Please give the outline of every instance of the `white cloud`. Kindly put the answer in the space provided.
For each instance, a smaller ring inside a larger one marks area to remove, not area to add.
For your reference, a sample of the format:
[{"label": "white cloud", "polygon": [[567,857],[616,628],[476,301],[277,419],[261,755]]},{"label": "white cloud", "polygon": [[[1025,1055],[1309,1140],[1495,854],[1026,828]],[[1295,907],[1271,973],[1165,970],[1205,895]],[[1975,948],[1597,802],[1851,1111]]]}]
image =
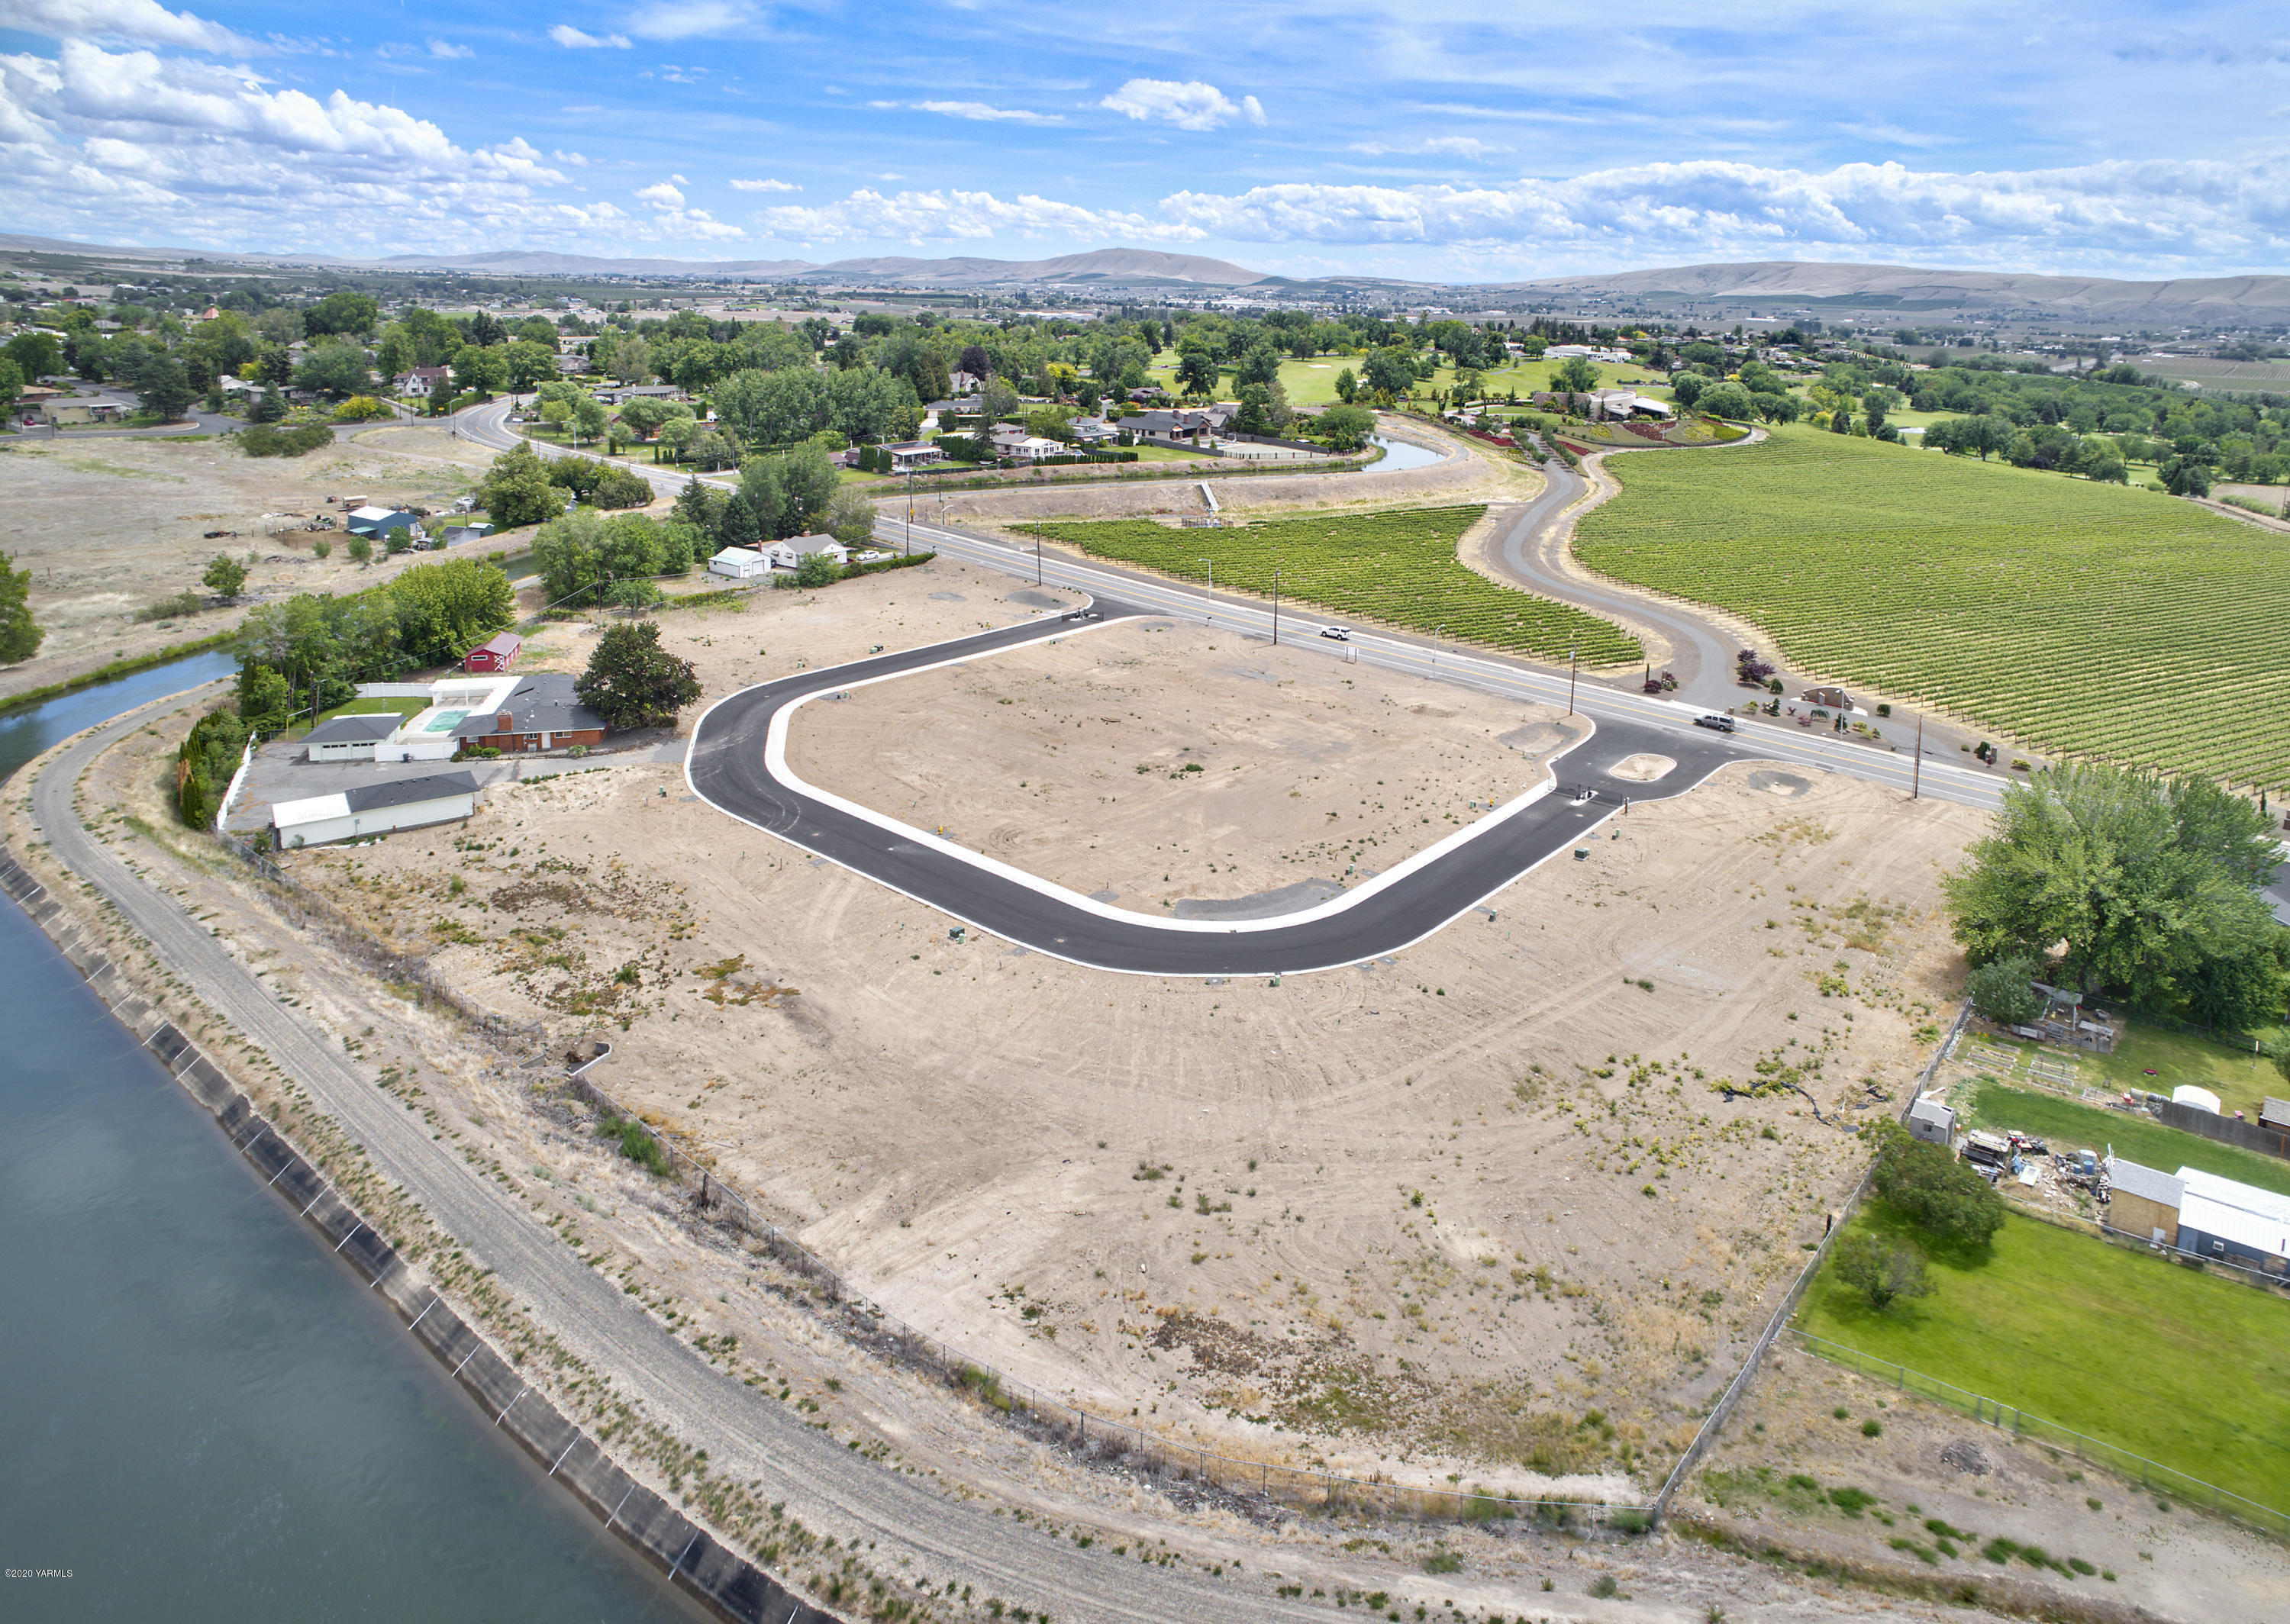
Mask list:
[{"label": "white cloud", "polygon": [[569,183],[564,169],[521,137],[479,148],[460,146],[435,124],[337,90],[322,98],[296,89],[272,89],[247,68],[65,39],[54,57],[0,54],[0,172],[9,176],[9,220],[15,228],[64,235],[349,254],[434,247],[442,239],[562,244],[696,241],[743,235],[700,212],[665,211],[646,223],[607,204],[562,202],[548,191]]},{"label": "white cloud", "polygon": [[1029,110],[1000,108],[983,102],[959,100],[925,100],[909,104],[914,109],[968,120],[990,122],[1005,121],[1035,124],[1058,124],[1065,122],[1061,115],[1045,114]]},{"label": "white cloud", "polygon": [[1133,78],[1096,104],[1101,108],[1124,114],[1134,120],[1159,120],[1191,131],[1208,131],[1241,117],[1259,126],[1267,121],[1257,98],[1248,95],[1237,105],[1215,86],[1198,81],[1181,82]]},{"label": "white cloud", "polygon": [[1231,196],[1182,191],[1162,201],[1164,214],[1215,237],[1241,242],[1440,244],[1543,256],[1593,249],[1610,264],[1656,255],[1967,259],[2161,262],[2180,256],[2218,262],[2265,262],[2290,248],[2290,227],[2278,203],[2290,179],[2290,156],[2237,160],[2116,162],[2046,171],[1956,173],[1912,171],[1899,164],[1847,164],[1822,173],[1709,160],[1613,169],[1559,180],[1525,180],[1489,187],[1287,184],[1256,188]]},{"label": "white cloud", "polygon": [[1410,145],[1393,145],[1372,142],[1357,142],[1350,145],[1349,150],[1373,156],[1449,156],[1473,158],[1481,157],[1502,149],[1477,139],[1460,136],[1434,137]]},{"label": "white cloud", "polygon": [[1134,213],[1093,210],[1027,195],[1004,201],[989,193],[957,190],[906,191],[890,196],[864,188],[840,201],[818,206],[782,205],[761,210],[755,217],[769,237],[792,241],[869,239],[920,242],[990,238],[1005,233],[1027,237],[1061,236],[1099,239],[1112,237],[1195,241],[1205,234],[1190,224],[1173,224]]},{"label": "white cloud", "polygon": [[629,49],[632,44],[628,37],[620,34],[591,35],[572,26],[561,23],[552,26],[548,31],[548,37],[560,46],[568,49],[597,49],[600,48]]},{"label": "white cloud", "polygon": [[471,48],[432,37],[427,41],[428,53],[432,58],[446,60],[472,58],[475,53]]},{"label": "white cloud", "polygon": [[226,28],[185,12],[170,12],[152,0],[0,0],[0,28],[20,31],[60,40],[95,37],[189,48],[212,52],[251,53],[264,48]]},{"label": "white cloud", "polygon": [[799,191],[803,188],[798,185],[774,179],[731,179],[728,183],[733,189],[742,192],[788,193]]},{"label": "white cloud", "polygon": [[674,210],[682,208],[685,201],[685,195],[669,181],[662,181],[638,189],[633,194],[638,198],[663,210]]},{"label": "white cloud", "polygon": [[629,14],[622,22],[629,33],[646,39],[674,40],[727,34],[749,24],[749,6],[731,0],[676,0],[669,4]]}]

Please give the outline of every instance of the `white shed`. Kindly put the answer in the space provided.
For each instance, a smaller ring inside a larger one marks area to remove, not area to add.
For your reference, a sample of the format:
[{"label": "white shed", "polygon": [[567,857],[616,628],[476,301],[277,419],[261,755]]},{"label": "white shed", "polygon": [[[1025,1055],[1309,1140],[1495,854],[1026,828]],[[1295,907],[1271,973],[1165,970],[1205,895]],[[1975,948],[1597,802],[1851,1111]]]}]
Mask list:
[{"label": "white shed", "polygon": [[768,575],[773,561],[764,553],[746,548],[725,547],[711,557],[708,568],[709,573],[734,580],[746,580]]},{"label": "white shed", "polygon": [[466,771],[361,786],[341,793],[272,804],[272,823],[277,845],[284,849],[372,836],[472,816],[478,787],[473,775]]},{"label": "white shed", "polygon": [[1946,1148],[1952,1146],[1958,1119],[1954,1110],[1939,1099],[1920,1096],[1913,1104],[1907,1117],[1907,1128],[1912,1137]]}]

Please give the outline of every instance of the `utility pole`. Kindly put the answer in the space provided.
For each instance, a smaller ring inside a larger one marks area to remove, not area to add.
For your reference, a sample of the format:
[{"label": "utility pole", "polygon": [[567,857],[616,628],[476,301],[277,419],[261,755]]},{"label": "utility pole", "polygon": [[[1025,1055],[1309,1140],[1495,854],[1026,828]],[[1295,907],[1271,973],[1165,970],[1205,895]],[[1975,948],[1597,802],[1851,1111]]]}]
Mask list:
[{"label": "utility pole", "polygon": [[911,556],[911,529],[913,519],[913,501],[912,484],[913,470],[911,467],[907,471],[906,530],[904,549],[906,555]]},{"label": "utility pole", "polygon": [[1574,714],[1576,686],[1576,668],[1577,645],[1570,645],[1570,655],[1569,701],[1567,713],[1570,717]]},{"label": "utility pole", "polygon": [[1205,566],[1206,585],[1205,593],[1211,612],[1209,618],[1213,619],[1213,559],[1202,556],[1199,560]]},{"label": "utility pole", "polygon": [[1036,546],[1037,560],[1037,586],[1043,585],[1042,540],[1037,534]]},{"label": "utility pole", "polygon": [[1273,582],[1271,598],[1272,621],[1272,645],[1277,647],[1279,640],[1278,616],[1278,603],[1281,570],[1276,566],[1273,574]]},{"label": "utility pole", "polygon": [[1918,720],[1918,726],[1912,776],[1912,801],[1920,798],[1920,779],[1922,748],[1921,743],[1924,723],[1923,716],[1919,714]]}]

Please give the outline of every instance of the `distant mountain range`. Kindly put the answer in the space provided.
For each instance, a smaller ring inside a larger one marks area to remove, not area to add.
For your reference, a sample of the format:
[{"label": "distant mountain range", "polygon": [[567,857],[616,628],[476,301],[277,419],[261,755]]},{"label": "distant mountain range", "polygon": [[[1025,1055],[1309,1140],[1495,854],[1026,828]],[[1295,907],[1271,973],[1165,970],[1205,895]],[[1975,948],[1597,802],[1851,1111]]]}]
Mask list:
[{"label": "distant mountain range", "polygon": [[2147,281],[1798,261],[1709,264],[1504,284],[1520,291],[1577,300],[1599,298],[1649,303],[1709,303],[1774,309],[1847,308],[1860,311],[2021,313],[2135,325],[2180,321],[2223,325],[2290,320],[2290,276],[2261,276]]},{"label": "distant mountain range", "polygon": [[842,288],[1065,289],[1099,293],[1253,291],[1312,299],[1351,292],[1401,300],[1443,298],[1462,308],[1495,303],[1635,306],[1672,310],[1705,305],[1739,312],[1923,316],[2000,315],[2150,327],[2161,324],[2262,325],[2290,320],[2290,276],[2261,276],[2147,281],[1801,261],[1718,263],[1499,284],[1429,284],[1363,276],[1293,280],[1212,258],[1120,246],[1037,260],[872,257],[828,262],[613,258],[510,250],[465,255],[400,255],[372,259],[101,245],[0,234],[0,250],[108,259],[156,259],[523,276],[637,276],[813,284]]}]

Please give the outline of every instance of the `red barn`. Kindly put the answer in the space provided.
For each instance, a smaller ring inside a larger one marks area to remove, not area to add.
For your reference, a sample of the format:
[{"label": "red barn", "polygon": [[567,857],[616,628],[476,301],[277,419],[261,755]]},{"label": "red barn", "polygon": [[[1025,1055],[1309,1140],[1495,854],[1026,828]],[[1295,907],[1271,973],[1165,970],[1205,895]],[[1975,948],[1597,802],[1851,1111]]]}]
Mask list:
[{"label": "red barn", "polygon": [[465,670],[475,672],[505,672],[513,666],[521,650],[521,639],[516,633],[503,632],[466,655],[463,663]]}]

